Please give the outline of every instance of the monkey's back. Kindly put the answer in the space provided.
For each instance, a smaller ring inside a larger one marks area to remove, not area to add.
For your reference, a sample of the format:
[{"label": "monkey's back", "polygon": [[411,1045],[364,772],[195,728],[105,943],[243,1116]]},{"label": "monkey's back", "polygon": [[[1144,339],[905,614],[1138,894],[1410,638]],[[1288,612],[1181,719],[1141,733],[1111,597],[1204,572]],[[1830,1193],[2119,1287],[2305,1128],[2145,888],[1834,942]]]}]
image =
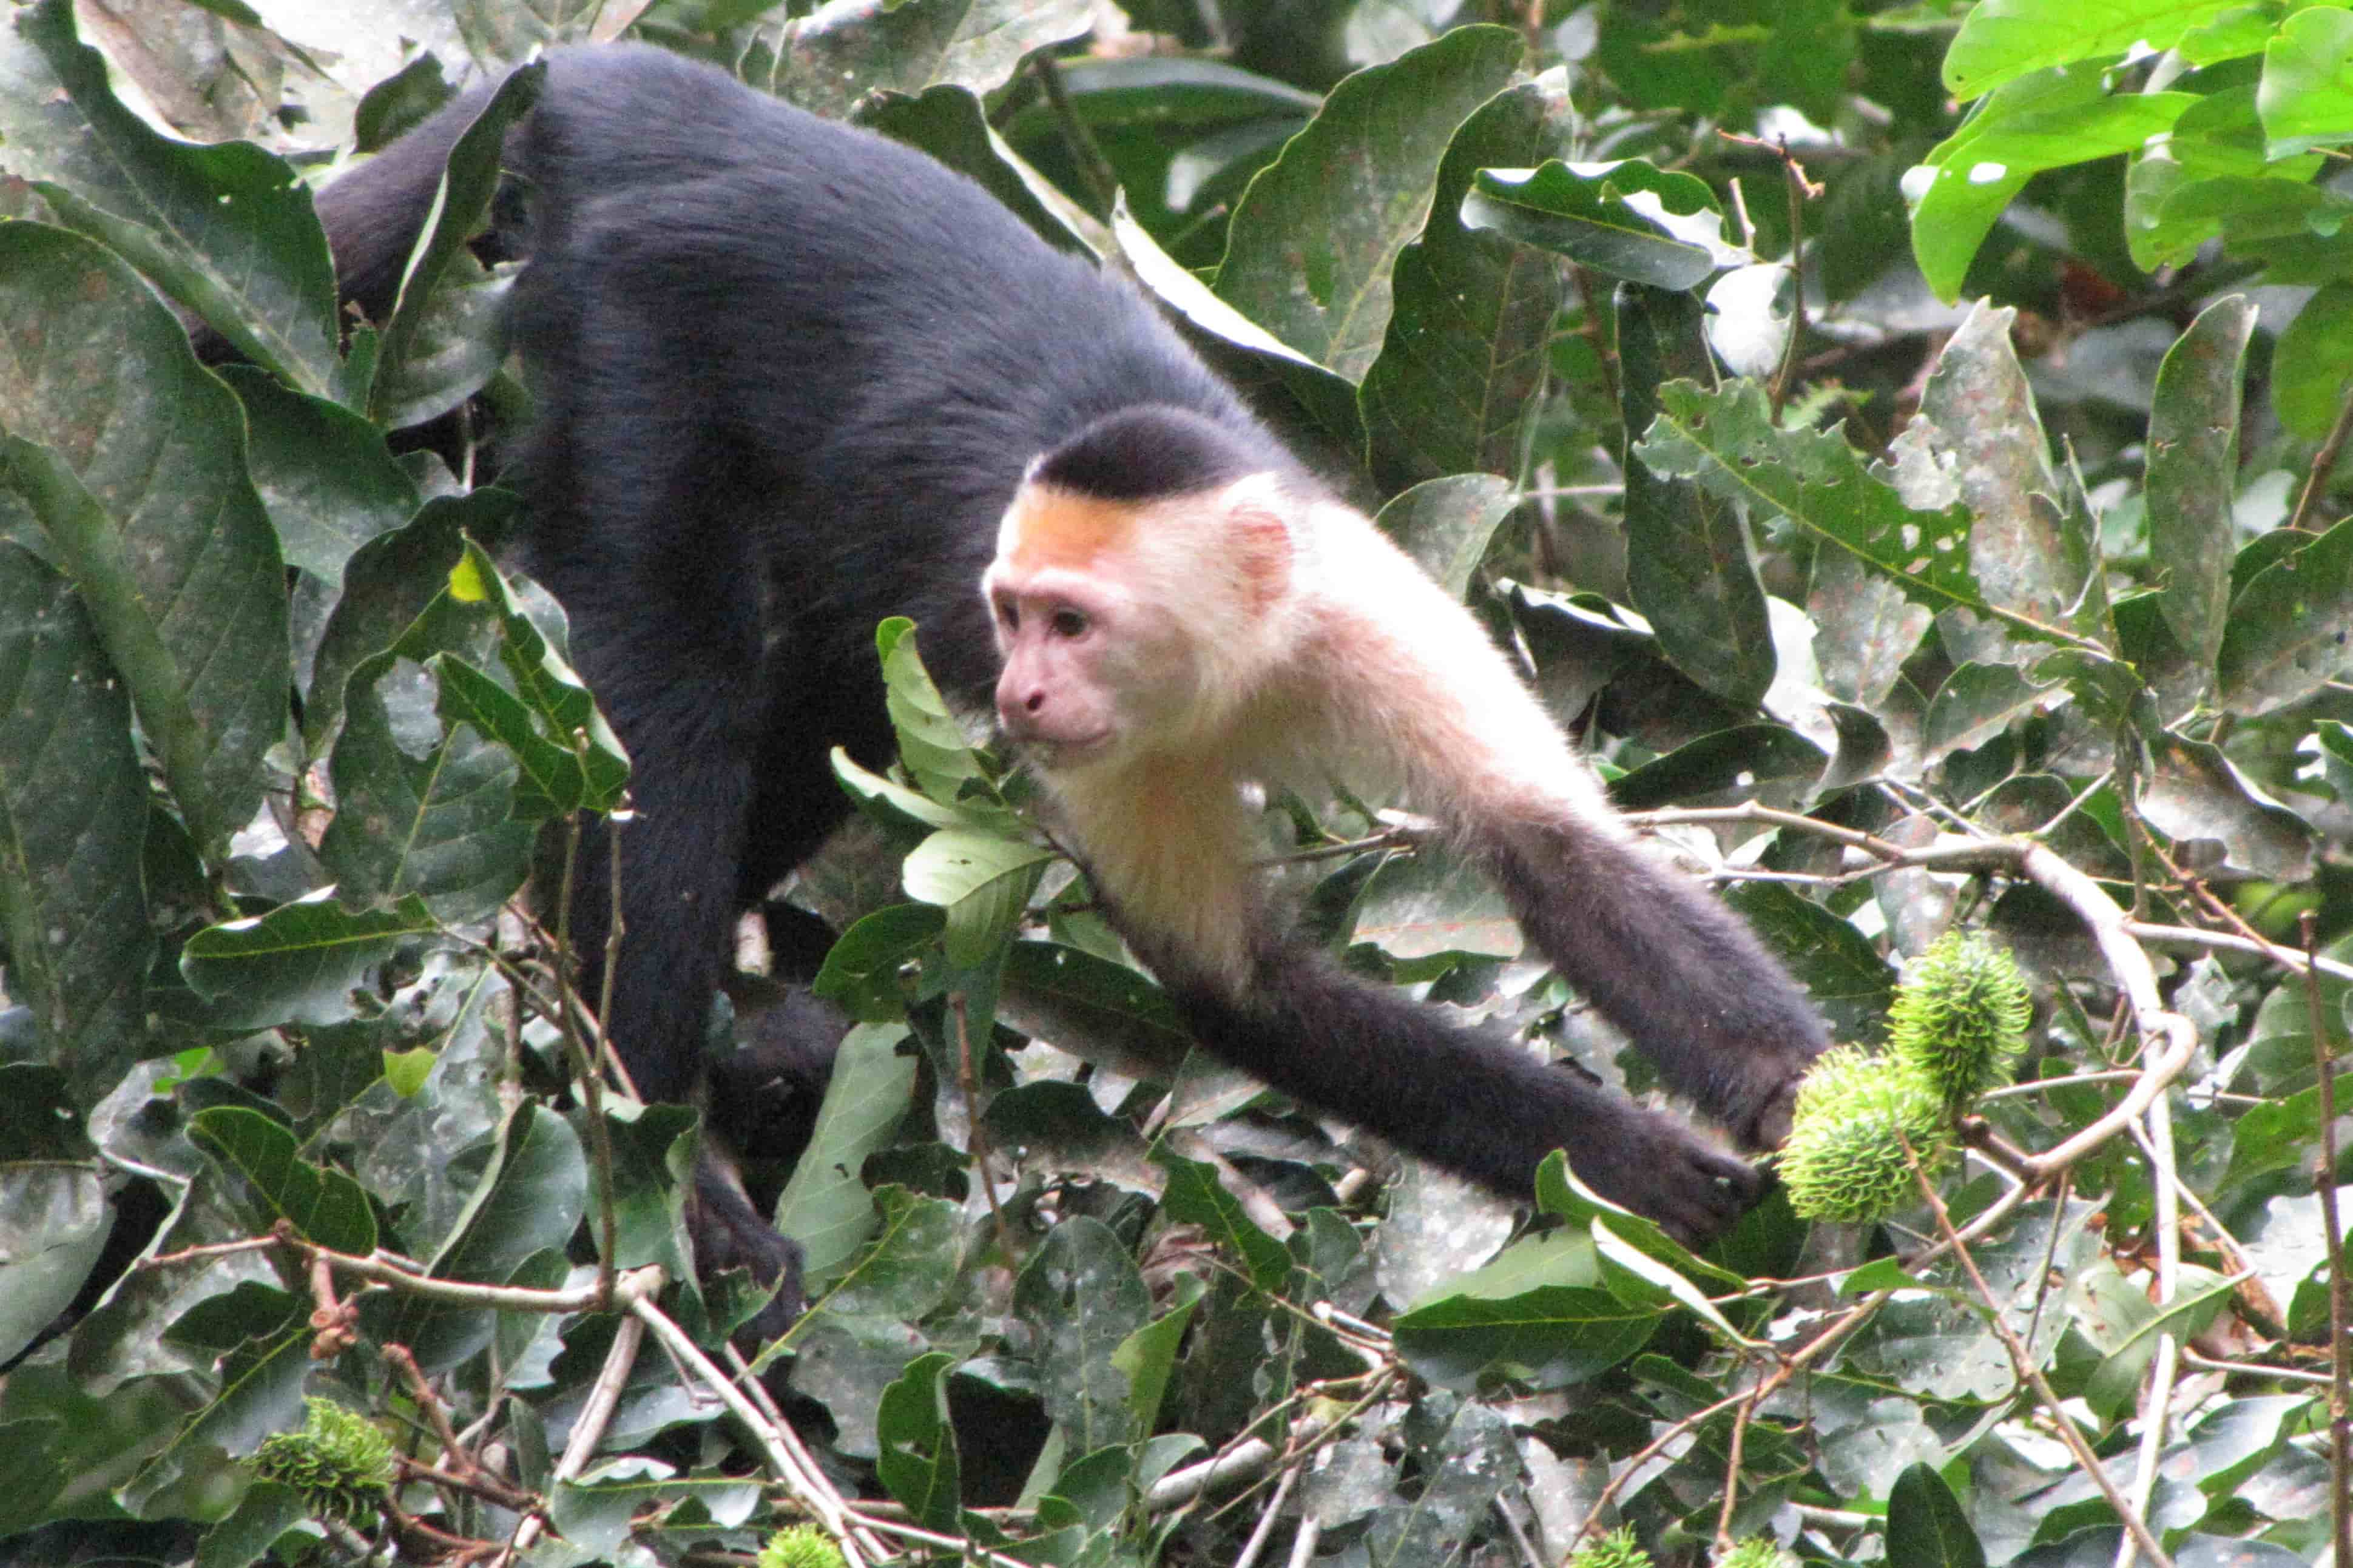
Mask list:
[{"label": "monkey's back", "polygon": [[[807,667],[848,678],[871,664],[871,627],[891,613],[959,629],[939,639],[942,681],[976,699],[990,679],[976,589],[1000,514],[1029,459],[1103,415],[1147,401],[1200,412],[1286,458],[1238,401],[1130,287],[1046,243],[973,181],[888,138],[812,115],[663,50],[623,46],[556,52],[542,100],[509,147],[530,203],[526,268],[513,321],[542,411],[522,463],[542,542],[535,564],[562,575],[560,532],[639,529],[659,495],[672,524],[749,530],[776,601],[807,635]],[[681,464],[691,464],[697,505],[677,506]],[[640,550],[689,542],[639,538]]]}]

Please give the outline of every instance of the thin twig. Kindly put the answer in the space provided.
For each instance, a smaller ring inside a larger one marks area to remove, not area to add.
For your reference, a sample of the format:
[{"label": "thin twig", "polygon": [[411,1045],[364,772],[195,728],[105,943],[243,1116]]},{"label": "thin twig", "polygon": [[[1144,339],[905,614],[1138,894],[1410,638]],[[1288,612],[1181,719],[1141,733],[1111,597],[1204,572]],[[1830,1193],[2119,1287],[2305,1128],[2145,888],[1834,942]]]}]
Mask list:
[{"label": "thin twig", "polygon": [[2353,392],[2348,392],[2337,416],[2321,447],[2316,453],[2305,487],[2288,523],[2291,529],[2304,529],[2319,495],[2325,488],[2349,436],[2353,436]]},{"label": "thin twig", "polygon": [[2010,1356],[2016,1376],[2033,1389],[2061,1438],[2146,1554],[2152,1568],[2172,1568],[2171,1561],[2139,1512],[2132,1508],[2079,1431],[2024,1345],[2004,1319],[2001,1307],[1953,1224],[1947,1208],[1915,1161],[1915,1181],[1930,1207],[1947,1246],[1961,1264],[1987,1308],[1989,1326]]},{"label": "thin twig", "polygon": [[[2329,1284],[2331,1359],[2330,1413],[2334,1560],[2337,1564],[2353,1564],[2353,1340],[2348,1340],[2348,1329],[2353,1327],[2353,1301],[2349,1301],[2345,1244],[2337,1199],[2337,1161],[2332,1041],[2318,979],[2307,970],[2306,989],[2313,1047],[2318,1073],[2317,1090],[2320,1138],[2316,1186],[2323,1217]],[[2313,954],[2317,938],[2315,912],[2306,910],[2301,916],[2301,931],[2306,954]]]}]

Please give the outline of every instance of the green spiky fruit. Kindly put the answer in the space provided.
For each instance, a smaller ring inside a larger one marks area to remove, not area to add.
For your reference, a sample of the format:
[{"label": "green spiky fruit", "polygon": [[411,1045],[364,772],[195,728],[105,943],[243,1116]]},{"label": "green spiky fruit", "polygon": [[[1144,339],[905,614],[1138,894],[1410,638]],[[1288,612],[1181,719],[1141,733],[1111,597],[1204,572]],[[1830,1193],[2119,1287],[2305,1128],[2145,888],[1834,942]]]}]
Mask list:
[{"label": "green spiky fruit", "polygon": [[313,1514],[357,1525],[374,1519],[379,1506],[389,1495],[396,1473],[394,1446],[370,1419],[324,1398],[307,1399],[305,1426],[299,1431],[275,1433],[264,1440],[250,1462],[260,1478],[297,1489]]},{"label": "green spiky fruit", "polygon": [[757,1568],[844,1568],[846,1561],[837,1543],[815,1524],[802,1523],[790,1526],[771,1534],[758,1554]]},{"label": "green spiky fruit", "polygon": [[1742,1541],[1715,1559],[1715,1568],[1790,1568],[1792,1560],[1770,1536],[1754,1536]]},{"label": "green spiky fruit", "polygon": [[1577,1551],[1568,1560],[1567,1568],[1652,1568],[1652,1558],[1639,1543],[1631,1527],[1621,1527]]},{"label": "green spiky fruit", "polygon": [[1947,1106],[1956,1113],[1967,1110],[1980,1094],[2007,1081],[2024,1048],[2031,1008],[2027,983],[2009,952],[1981,935],[1956,930],[1946,931],[1908,970],[1890,1010],[1890,1054],[1936,1084]]},{"label": "green spiky fruit", "polygon": [[1949,1161],[1954,1151],[1951,1119],[1934,1084],[1905,1065],[1851,1045],[1826,1053],[1815,1062],[1798,1089],[1790,1134],[1776,1158],[1795,1213],[1807,1219],[1862,1223],[1876,1220],[1903,1205],[1916,1192],[1905,1145],[1923,1170],[1932,1173]]}]

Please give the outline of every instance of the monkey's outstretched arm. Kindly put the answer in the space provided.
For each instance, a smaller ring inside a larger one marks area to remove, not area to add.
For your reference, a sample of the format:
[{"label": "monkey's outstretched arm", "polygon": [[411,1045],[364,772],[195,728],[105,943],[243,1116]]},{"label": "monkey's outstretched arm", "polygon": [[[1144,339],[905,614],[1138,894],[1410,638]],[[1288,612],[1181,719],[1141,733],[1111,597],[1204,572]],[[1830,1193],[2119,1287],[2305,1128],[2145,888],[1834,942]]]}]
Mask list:
[{"label": "monkey's outstretched arm", "polygon": [[1678,1122],[1633,1105],[1567,1066],[1553,1065],[1506,1039],[1453,1024],[1439,1010],[1350,975],[1320,952],[1287,942],[1260,952],[1240,1000],[1218,984],[1195,978],[1176,955],[1141,950],[1161,974],[1192,1032],[1206,1048],[1319,1111],[1369,1129],[1394,1144],[1511,1197],[1526,1197],[1536,1165],[1555,1148],[1565,1148],[1579,1178],[1605,1196],[1656,1219],[1681,1238],[1695,1244],[1725,1229],[1757,1196],[1762,1182],[1746,1164],[1708,1145]]}]

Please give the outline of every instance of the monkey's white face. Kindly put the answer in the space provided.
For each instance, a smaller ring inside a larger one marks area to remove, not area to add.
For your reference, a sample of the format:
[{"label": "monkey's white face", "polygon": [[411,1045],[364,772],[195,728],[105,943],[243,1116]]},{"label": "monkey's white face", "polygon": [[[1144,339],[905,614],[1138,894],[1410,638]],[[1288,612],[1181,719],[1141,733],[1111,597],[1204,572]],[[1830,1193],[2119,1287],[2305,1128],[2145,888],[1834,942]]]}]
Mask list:
[{"label": "monkey's white face", "polygon": [[1048,771],[1065,771],[1125,760],[1171,737],[1166,732],[1194,706],[1198,678],[1187,638],[1157,605],[1124,591],[1105,571],[1054,566],[1023,571],[1000,559],[985,580],[1003,666],[995,698],[1002,731]]}]

